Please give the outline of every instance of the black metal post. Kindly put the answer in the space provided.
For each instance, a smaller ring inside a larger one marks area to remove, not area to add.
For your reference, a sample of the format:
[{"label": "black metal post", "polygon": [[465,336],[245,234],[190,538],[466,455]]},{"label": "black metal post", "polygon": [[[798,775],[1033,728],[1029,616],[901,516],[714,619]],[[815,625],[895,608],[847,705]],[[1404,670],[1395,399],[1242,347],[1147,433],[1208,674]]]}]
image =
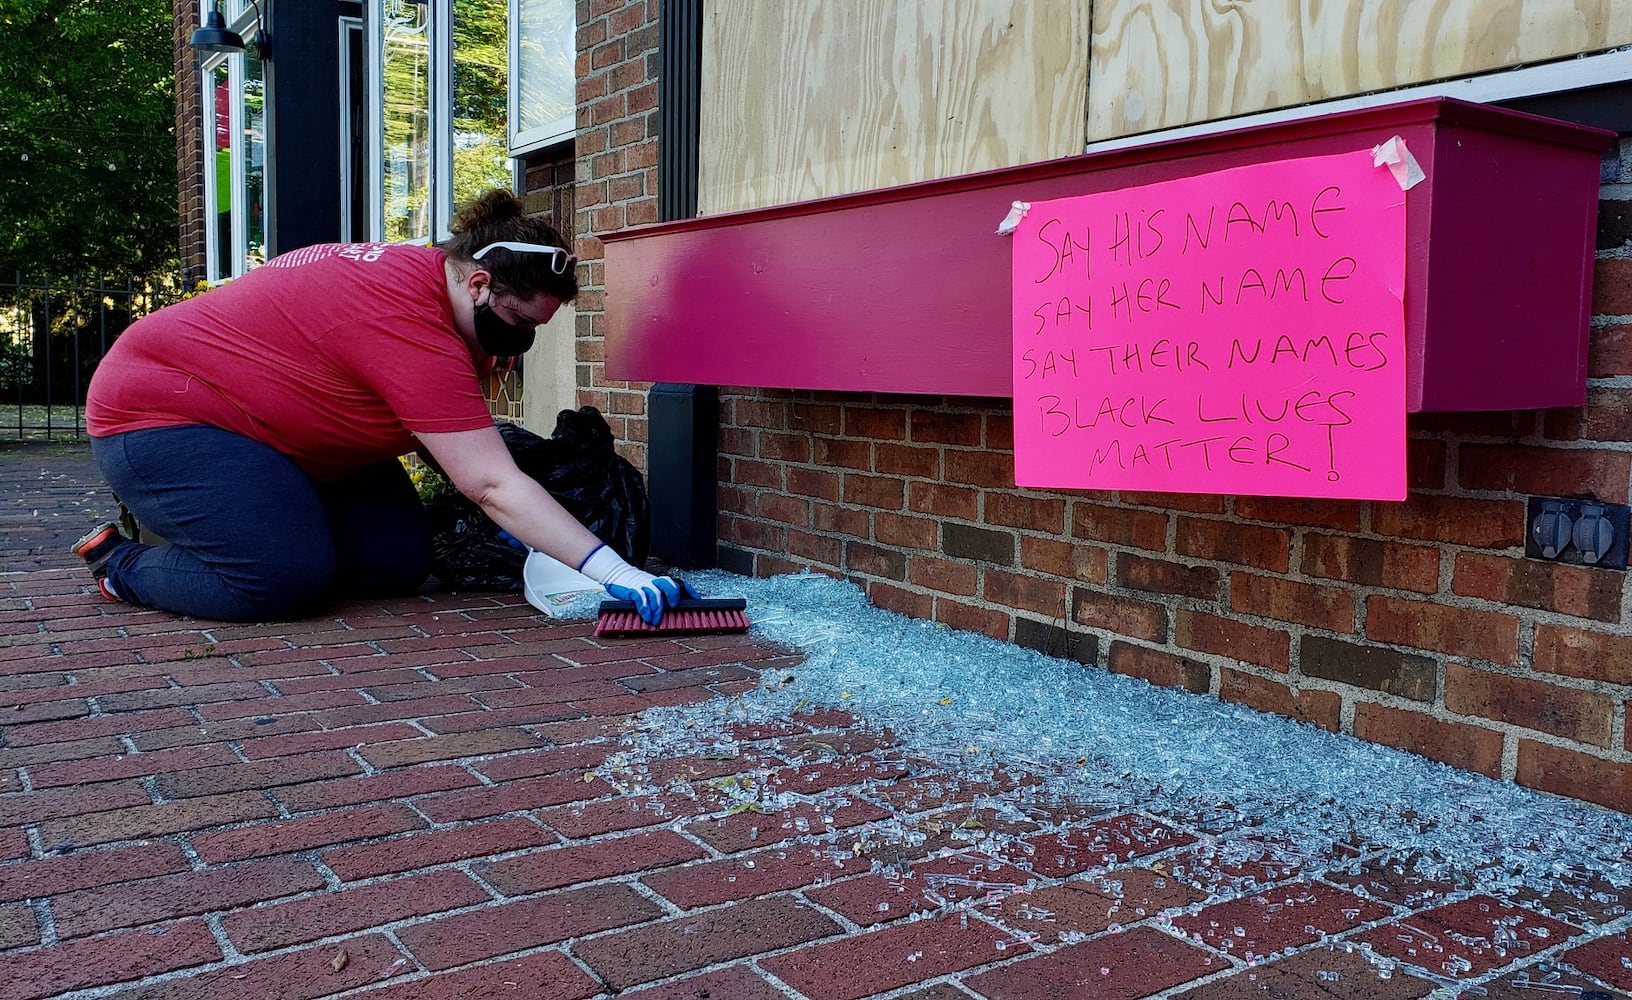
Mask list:
[{"label": "black metal post", "polygon": [[[648,486],[653,510],[652,553],[663,562],[683,568],[708,568],[716,563],[718,394],[716,387],[671,383],[654,384],[648,398]],[[695,217],[698,208],[699,124],[703,0],[662,0],[659,15],[659,218],[665,221]]]}]

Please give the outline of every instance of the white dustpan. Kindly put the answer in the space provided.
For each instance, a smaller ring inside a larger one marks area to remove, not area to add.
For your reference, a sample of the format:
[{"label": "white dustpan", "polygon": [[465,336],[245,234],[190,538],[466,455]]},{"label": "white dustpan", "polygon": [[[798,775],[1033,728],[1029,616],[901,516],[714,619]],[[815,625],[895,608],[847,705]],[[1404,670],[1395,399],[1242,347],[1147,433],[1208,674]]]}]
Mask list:
[{"label": "white dustpan", "polygon": [[549,556],[536,550],[529,550],[523,569],[523,593],[529,604],[548,615],[558,618],[567,616],[575,607],[607,596],[605,589],[593,580]]}]

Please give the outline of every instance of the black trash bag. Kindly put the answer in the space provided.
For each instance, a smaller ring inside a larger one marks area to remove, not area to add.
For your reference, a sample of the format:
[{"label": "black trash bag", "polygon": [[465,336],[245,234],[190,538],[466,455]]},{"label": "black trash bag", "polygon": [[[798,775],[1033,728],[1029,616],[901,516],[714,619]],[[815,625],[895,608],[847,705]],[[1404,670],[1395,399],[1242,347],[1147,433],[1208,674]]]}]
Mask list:
[{"label": "black trash bag", "polygon": [[[642,566],[648,556],[650,541],[649,502],[641,472],[615,451],[613,434],[600,412],[589,406],[559,412],[553,433],[548,439],[512,424],[499,424],[499,430],[519,469],[543,485],[571,515],[632,565]],[[432,572],[446,585],[468,589],[520,589],[525,553],[499,538],[500,528],[468,499],[459,495],[426,503],[432,519]]]},{"label": "black trash bag", "polygon": [[456,589],[497,590],[520,590],[526,553],[499,537],[499,528],[480,508],[459,494],[427,501],[425,505],[430,517],[432,536],[431,573],[445,584]]}]

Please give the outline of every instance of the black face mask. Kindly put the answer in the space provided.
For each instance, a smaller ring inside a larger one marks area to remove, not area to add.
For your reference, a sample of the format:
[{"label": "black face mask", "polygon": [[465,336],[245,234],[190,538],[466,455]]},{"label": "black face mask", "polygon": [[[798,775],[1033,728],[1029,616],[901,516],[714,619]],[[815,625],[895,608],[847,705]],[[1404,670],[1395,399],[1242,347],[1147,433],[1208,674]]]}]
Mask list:
[{"label": "black face mask", "polygon": [[474,306],[474,328],[478,344],[482,351],[493,357],[510,357],[522,355],[533,345],[537,332],[532,326],[516,326],[506,321],[492,310],[490,302]]}]

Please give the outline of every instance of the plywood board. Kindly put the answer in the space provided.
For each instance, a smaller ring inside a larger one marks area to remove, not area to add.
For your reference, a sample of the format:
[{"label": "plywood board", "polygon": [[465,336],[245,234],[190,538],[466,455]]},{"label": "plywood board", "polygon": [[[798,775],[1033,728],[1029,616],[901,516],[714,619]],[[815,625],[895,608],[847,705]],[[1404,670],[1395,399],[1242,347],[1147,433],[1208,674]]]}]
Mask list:
[{"label": "plywood board", "polygon": [[1094,0],[1088,137],[1095,140],[1561,58],[1632,43],[1632,0]]},{"label": "plywood board", "polygon": [[706,214],[772,205],[1061,157],[1081,152],[1084,143],[1090,0],[709,0],[704,13],[699,210]]}]

